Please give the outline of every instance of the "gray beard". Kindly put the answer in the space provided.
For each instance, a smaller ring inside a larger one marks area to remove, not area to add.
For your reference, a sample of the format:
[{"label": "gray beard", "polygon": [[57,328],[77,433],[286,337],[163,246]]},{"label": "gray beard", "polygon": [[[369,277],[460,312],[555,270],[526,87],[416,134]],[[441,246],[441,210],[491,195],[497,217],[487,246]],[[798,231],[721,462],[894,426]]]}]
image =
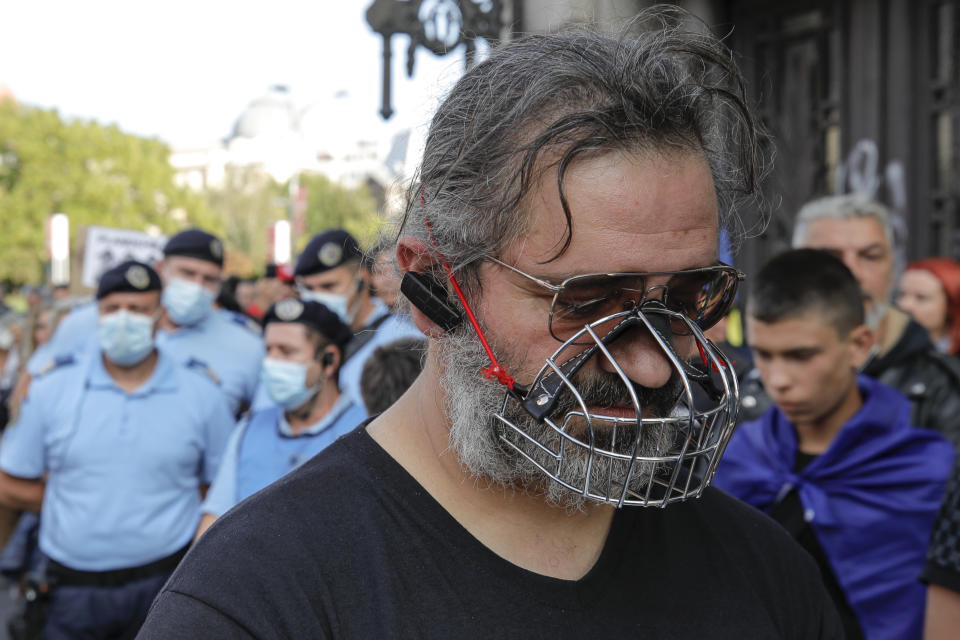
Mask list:
[{"label": "gray beard", "polygon": [[[541,496],[551,505],[575,511],[594,501],[554,481],[532,463],[502,441],[506,440],[530,456],[546,469],[556,472],[557,460],[493,417],[499,413],[521,430],[553,452],[563,450],[560,478],[571,486],[584,487],[589,471],[591,492],[615,501],[619,499],[630,466],[630,462],[595,454],[591,466],[589,451],[566,440],[545,422],[537,422],[511,398],[503,410],[505,388],[482,377],[480,370],[490,364],[484,351],[470,328],[462,325],[454,332],[443,337],[439,343],[440,378],[446,401],[445,408],[450,424],[450,445],[464,468],[478,481]],[[579,392],[588,406],[630,406],[630,394],[617,374],[601,373],[589,379],[574,378]],[[682,385],[675,375],[668,384],[658,389],[635,389],[646,415],[670,416]],[[595,447],[626,454],[633,454],[637,427],[621,425],[614,443],[612,425],[595,420]],[[676,438],[676,427],[667,425],[659,429],[644,428],[637,450],[637,456],[660,456],[672,449]],[[629,491],[642,495],[658,468],[658,463],[637,461],[629,478]],[[562,391],[549,418],[560,427],[567,412],[582,410],[572,393]],[[516,357],[506,348],[493,346],[503,367],[510,373],[517,372]],[[585,442],[586,424],[581,417],[582,433],[575,427],[571,430]]]}]

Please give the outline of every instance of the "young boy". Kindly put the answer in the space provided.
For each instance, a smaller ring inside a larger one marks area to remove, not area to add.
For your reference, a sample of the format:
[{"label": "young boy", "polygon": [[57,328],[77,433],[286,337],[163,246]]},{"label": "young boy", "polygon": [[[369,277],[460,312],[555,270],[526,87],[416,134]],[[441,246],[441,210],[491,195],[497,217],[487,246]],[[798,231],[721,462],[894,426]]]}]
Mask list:
[{"label": "young boy", "polygon": [[786,252],[770,261],[757,275],[748,303],[748,337],[762,381],[775,404],[760,419],[741,425],[728,445],[714,484],[776,518],[817,560],[827,588],[842,616],[848,640],[860,638],[920,639],[923,630],[924,586],[917,580],[924,563],[924,553],[953,459],[952,445],[936,433],[909,425],[910,403],[896,391],[856,372],[870,354],[874,336],[864,323],[862,293],[854,277],[841,261],[821,251],[805,249]]}]

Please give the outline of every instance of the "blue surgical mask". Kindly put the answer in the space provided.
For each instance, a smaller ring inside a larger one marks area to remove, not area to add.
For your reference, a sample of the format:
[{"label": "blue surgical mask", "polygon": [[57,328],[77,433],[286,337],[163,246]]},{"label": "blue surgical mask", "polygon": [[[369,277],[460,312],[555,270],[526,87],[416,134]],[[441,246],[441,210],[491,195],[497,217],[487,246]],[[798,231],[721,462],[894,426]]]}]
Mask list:
[{"label": "blue surgical mask", "polygon": [[307,364],[305,364],[268,358],[264,360],[261,372],[261,379],[269,395],[274,402],[285,409],[295,409],[303,405],[308,401],[319,391],[320,384],[306,388]]},{"label": "blue surgical mask", "polygon": [[163,289],[162,302],[167,311],[169,318],[178,325],[185,326],[191,326],[199,323],[209,316],[217,294],[197,283],[177,278],[170,278]]},{"label": "blue surgical mask", "polygon": [[154,318],[125,310],[121,310],[112,313],[100,316],[98,327],[98,337],[101,350],[111,362],[121,366],[133,366],[143,361],[153,350],[153,338]]},{"label": "blue surgical mask", "polygon": [[312,302],[316,302],[324,305],[331,311],[337,314],[341,321],[350,326],[351,322],[350,314],[348,311],[348,299],[346,295],[327,292],[313,291],[305,289],[300,289],[300,298],[305,301]]}]

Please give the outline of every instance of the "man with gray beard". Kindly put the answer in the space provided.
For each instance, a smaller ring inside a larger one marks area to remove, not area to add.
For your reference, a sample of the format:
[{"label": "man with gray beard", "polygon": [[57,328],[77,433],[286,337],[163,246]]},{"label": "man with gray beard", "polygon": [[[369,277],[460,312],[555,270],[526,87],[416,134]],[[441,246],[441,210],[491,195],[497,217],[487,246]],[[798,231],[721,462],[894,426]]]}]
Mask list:
[{"label": "man with gray beard", "polygon": [[[468,324],[438,343],[442,374],[440,381],[445,397],[458,399],[449,405],[450,441],[461,463],[474,477],[489,484],[540,492],[549,504],[572,509],[583,509],[588,503],[588,497],[546,477],[538,466],[545,467],[555,461],[555,453],[563,449],[563,465],[559,474],[564,482],[584,484],[589,470],[593,486],[609,477],[624,478],[633,458],[631,454],[635,439],[628,433],[615,445],[611,429],[597,430],[593,435],[595,447],[616,452],[625,457],[598,456],[591,459],[587,451],[573,442],[567,442],[562,433],[547,422],[536,420],[516,404],[502,414],[520,429],[507,429],[494,424],[492,428],[478,428],[477,417],[495,415],[504,406],[504,391],[493,385],[477,386],[477,373],[489,363],[486,354]],[[664,423],[660,430],[640,432],[639,453],[631,477],[631,490],[637,494],[646,487],[647,480],[655,470],[655,464],[649,458],[664,455],[676,440],[676,430],[671,423]],[[589,406],[609,407],[630,406],[631,400],[627,389],[615,374],[598,373],[595,378],[578,380],[576,386],[582,400]],[[666,385],[653,389],[637,388],[640,403],[650,413],[664,415],[675,403],[682,389],[679,378],[673,375]],[[554,423],[577,409],[578,401],[571,392],[559,395],[555,409],[551,413]],[[541,443],[542,447],[526,447],[525,452],[535,460],[535,464],[522,455],[505,455],[503,442],[509,442],[511,447],[524,448],[526,437]],[[589,426],[582,415],[571,416],[569,434]],[[500,358],[507,370],[516,370],[510,361]],[[635,425],[623,425],[621,429],[637,433]]]},{"label": "man with gray beard", "polygon": [[[429,341],[423,372],[398,402],[277,483],[256,494],[219,520],[200,540],[157,600],[140,638],[535,638],[600,637],[699,638],[840,638],[842,631],[811,559],[771,520],[708,486],[736,420],[737,387],[730,363],[702,334],[728,311],[742,273],[717,261],[719,227],[737,225],[731,211],[738,196],[753,194],[761,168],[757,127],[729,52],[713,37],[682,28],[689,15],[662,6],[643,13],[622,39],[586,32],[526,37],[499,48],[465,74],[439,108],[430,127],[419,175],[410,188],[395,250],[413,320]],[[695,409],[692,390],[699,387],[714,405]]]}]

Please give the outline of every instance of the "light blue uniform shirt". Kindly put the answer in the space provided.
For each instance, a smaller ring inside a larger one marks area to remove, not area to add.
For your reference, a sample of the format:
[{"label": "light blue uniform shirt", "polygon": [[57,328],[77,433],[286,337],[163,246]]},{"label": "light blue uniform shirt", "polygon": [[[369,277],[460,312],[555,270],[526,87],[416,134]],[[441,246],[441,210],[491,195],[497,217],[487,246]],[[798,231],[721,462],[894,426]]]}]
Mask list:
[{"label": "light blue uniform shirt", "polygon": [[275,406],[255,413],[241,423],[231,435],[226,447],[219,470],[202,506],[202,511],[220,517],[237,503],[285,475],[318,453],[342,435],[352,430],[366,418],[366,412],[346,395],[342,395],[329,412],[317,423],[294,435],[280,408]]},{"label": "light blue uniform shirt", "polygon": [[156,344],[182,363],[199,362],[210,368],[219,380],[221,391],[227,395],[231,411],[236,416],[241,405],[250,406],[254,399],[258,384],[264,353],[263,339],[237,323],[227,319],[213,311],[208,317],[196,325],[179,327],[175,332],[157,331]]},{"label": "light blue uniform shirt", "polygon": [[33,381],[18,422],[5,431],[0,449],[0,469],[12,476],[34,480],[49,472],[41,513],[39,548],[51,558],[71,568],[86,571],[101,571],[139,566],[169,556],[191,541],[201,516],[199,487],[214,478],[227,439],[235,424],[224,397],[205,373],[182,366],[161,351],[153,374],[143,386],[130,394],[119,388],[107,372],[98,351],[72,364],[65,364]]},{"label": "light blue uniform shirt", "polygon": [[42,373],[57,357],[69,355],[80,356],[90,344],[91,340],[95,341],[98,323],[98,307],[96,302],[89,302],[73,308],[60,322],[50,340],[36,349],[27,363],[27,371],[34,377]]},{"label": "light blue uniform shirt", "polygon": [[[364,406],[360,385],[360,382],[364,364],[377,348],[402,338],[425,338],[410,319],[405,316],[395,314],[385,320],[380,326],[375,329],[375,335],[344,363],[339,372],[339,387],[343,393],[351,396],[360,406]],[[389,312],[385,304],[377,298],[373,298],[375,308],[366,325],[372,324]]]},{"label": "light blue uniform shirt", "polygon": [[245,329],[256,336],[262,336],[262,328],[258,322],[245,314],[224,309],[216,309],[214,313],[231,322]]}]

